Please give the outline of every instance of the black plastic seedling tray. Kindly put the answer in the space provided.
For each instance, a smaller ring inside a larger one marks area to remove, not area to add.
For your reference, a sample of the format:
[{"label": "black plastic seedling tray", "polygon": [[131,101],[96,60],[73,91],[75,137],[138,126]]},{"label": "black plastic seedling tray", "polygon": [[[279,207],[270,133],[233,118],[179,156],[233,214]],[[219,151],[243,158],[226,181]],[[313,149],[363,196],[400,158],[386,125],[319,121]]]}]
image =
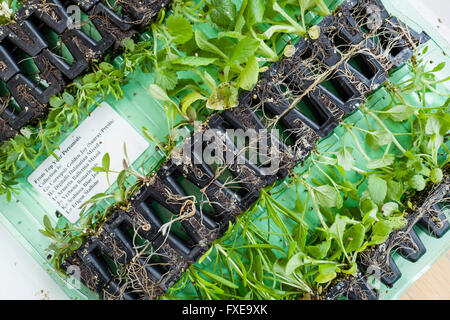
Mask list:
[{"label": "black plastic seedling tray", "polygon": [[[178,272],[169,272],[169,281],[154,269],[145,268],[152,286],[156,287],[155,292],[162,294],[184,271],[187,267],[197,261],[213,241],[227,230],[229,222],[233,222],[237,215],[255,203],[262,188],[286,177],[289,170],[307,157],[320,137],[326,137],[333,131],[342,117],[355,111],[367,93],[376,88],[386,79],[388,70],[377,59],[377,55],[368,53],[362,57],[358,57],[359,69],[366,70],[364,74],[342,60],[334,41],[337,37],[328,31],[343,19],[338,12],[339,19],[329,18],[319,25],[322,30],[320,39],[296,43],[296,54],[271,66],[253,92],[241,93],[237,107],[212,116],[202,130],[216,129],[216,133],[206,140],[199,143],[198,139],[203,139],[203,132],[196,132],[184,142],[190,153],[188,157],[176,152],[136,194],[126,212],[116,211],[106,223],[104,230],[120,243],[127,257],[118,264],[124,269],[134,260],[143,265],[147,263],[137,256],[131,236],[124,231],[124,225],[151,243],[155,249],[164,245],[175,253],[176,258],[168,261],[178,261]],[[228,135],[227,129],[253,129],[258,132],[268,129],[260,113],[281,117],[280,122],[286,131],[297,129],[288,143],[273,137],[269,131],[265,131],[270,143],[279,143],[283,156],[280,169],[268,175],[263,173],[263,167],[249,161]],[[207,201],[212,204],[214,214],[204,212],[202,204],[191,204],[189,217],[181,220],[181,233],[175,227],[166,233],[161,230],[164,224],[161,213],[161,206],[175,217],[185,214],[189,191],[182,187],[180,179],[185,179],[200,189]],[[222,146],[225,154],[215,155],[225,160],[228,153],[242,161],[227,168],[239,183],[233,189],[225,187],[224,181],[216,177],[214,169],[208,165],[202,157],[203,149],[210,145]],[[348,299],[375,299],[377,295],[366,282],[364,274],[359,272],[355,279],[342,281],[330,290],[327,297],[339,298],[343,293]],[[354,32],[356,21],[350,19],[357,10],[349,11],[344,5],[343,10],[346,22],[339,36],[339,43],[359,44],[378,52],[382,49],[371,40],[365,44]],[[398,250],[402,255],[411,260],[419,259],[424,249],[414,232],[410,230],[411,246],[402,244]],[[329,77],[318,83],[314,81],[314,73],[303,60],[303,52],[311,51],[307,59],[315,59],[313,64],[334,68]],[[285,96],[286,88],[298,95],[305,94],[302,100],[317,117],[313,120],[296,108],[291,107],[292,101]],[[105,277],[102,286],[93,289],[103,296],[105,291],[116,298],[132,299],[137,297],[130,294],[118,296],[114,277]],[[386,285],[392,285],[402,275],[387,252],[390,269],[381,278]],[[324,81],[331,81],[334,86],[345,93],[345,97],[328,89]],[[321,55],[319,48],[326,44],[329,54]],[[364,84],[364,90],[359,90],[354,84],[355,80]],[[94,271],[106,274],[114,272],[110,268]],[[195,164],[183,162],[185,158],[198,160]],[[95,239],[106,249],[105,239]],[[360,268],[366,272],[370,272],[361,260]],[[82,247],[73,255],[81,257]],[[202,150],[195,150],[195,145],[203,145]],[[351,285],[354,290],[341,290]],[[384,247],[380,245],[379,249],[382,253]],[[392,62],[391,67],[397,66]],[[146,298],[153,298],[147,294]]]},{"label": "black plastic seedling tray", "polygon": [[[124,4],[125,14],[119,15],[102,2],[98,0],[92,1],[71,1],[49,0],[45,2],[34,0],[25,2],[15,15],[15,22],[0,27],[0,80],[5,83],[9,91],[9,97],[3,101],[10,101],[12,97],[20,108],[20,112],[11,112],[11,106],[0,109],[0,141],[10,138],[25,125],[31,124],[45,115],[50,97],[62,91],[69,82],[86,70],[92,60],[100,58],[111,48],[117,49],[124,38],[131,37],[138,33],[138,25],[131,23],[132,19],[126,15],[127,7],[133,8],[136,3]],[[99,33],[101,37],[95,37],[87,33],[81,28],[76,28],[70,24],[67,7],[75,3],[80,6],[83,13],[88,16],[91,24]],[[66,47],[73,60],[70,64],[55,52],[53,46],[47,38],[49,32],[53,32]],[[148,8],[139,12],[147,22],[156,16],[161,8],[166,7],[170,1],[165,0],[154,2],[146,1]],[[24,55],[32,59],[35,66],[39,71],[39,78],[49,84],[45,88],[34,82],[29,71],[21,65]]]}]

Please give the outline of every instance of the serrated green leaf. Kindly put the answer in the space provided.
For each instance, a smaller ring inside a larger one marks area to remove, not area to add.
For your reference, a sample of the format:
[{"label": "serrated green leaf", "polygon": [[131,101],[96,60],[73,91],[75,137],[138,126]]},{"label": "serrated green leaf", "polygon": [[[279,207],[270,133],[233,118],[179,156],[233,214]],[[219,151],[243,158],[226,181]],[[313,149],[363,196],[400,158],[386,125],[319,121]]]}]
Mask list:
[{"label": "serrated green leaf", "polygon": [[366,135],[366,142],[369,147],[375,150],[377,150],[382,146],[389,144],[392,140],[392,137],[390,133],[383,129],[380,129],[367,134]]},{"label": "serrated green leaf", "polygon": [[159,69],[155,72],[154,76],[154,80],[157,85],[166,90],[173,90],[178,82],[178,77],[176,71],[167,69]]},{"label": "serrated green leaf", "polygon": [[190,40],[193,35],[193,31],[192,26],[189,22],[188,19],[183,16],[179,15],[170,15],[166,20],[166,25],[168,29],[169,34],[173,36],[175,42],[179,44],[183,44]]},{"label": "serrated green leaf", "polygon": [[210,20],[220,28],[228,30],[233,28],[236,20],[236,10],[237,12],[236,5],[230,0],[211,0],[210,3],[211,7],[209,13]]},{"label": "serrated green leaf", "polygon": [[106,73],[108,73],[114,70],[114,69],[113,65],[107,62],[101,62],[99,65],[100,70],[101,70]]},{"label": "serrated green leaf", "polygon": [[367,169],[374,170],[374,169],[383,168],[389,166],[393,164],[395,160],[395,156],[391,154],[388,154],[382,157],[382,158],[369,161],[368,161],[366,165]]},{"label": "serrated green leaf", "polygon": [[429,174],[430,181],[436,184],[441,182],[443,178],[443,171],[439,168],[433,168],[435,169],[431,170],[430,175]]},{"label": "serrated green leaf", "polygon": [[390,234],[392,230],[392,226],[390,222],[385,220],[381,220],[381,221],[376,222],[372,229],[371,240],[372,243],[376,244],[380,244],[386,241]]},{"label": "serrated green leaf", "polygon": [[412,188],[418,191],[421,191],[425,189],[426,183],[426,182],[423,176],[419,174],[412,176],[409,180],[409,184],[411,187]]}]

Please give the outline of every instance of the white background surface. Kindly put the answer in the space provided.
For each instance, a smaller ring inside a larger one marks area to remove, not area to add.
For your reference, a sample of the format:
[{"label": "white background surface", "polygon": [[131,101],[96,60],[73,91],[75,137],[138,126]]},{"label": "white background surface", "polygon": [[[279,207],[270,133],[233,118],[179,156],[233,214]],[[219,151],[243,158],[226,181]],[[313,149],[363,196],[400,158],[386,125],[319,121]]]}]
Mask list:
[{"label": "white background surface", "polygon": [[[21,246],[8,232],[1,224],[0,227],[0,299],[68,299],[64,293],[56,284],[44,270]],[[413,6],[450,42],[450,0],[406,0]]]}]

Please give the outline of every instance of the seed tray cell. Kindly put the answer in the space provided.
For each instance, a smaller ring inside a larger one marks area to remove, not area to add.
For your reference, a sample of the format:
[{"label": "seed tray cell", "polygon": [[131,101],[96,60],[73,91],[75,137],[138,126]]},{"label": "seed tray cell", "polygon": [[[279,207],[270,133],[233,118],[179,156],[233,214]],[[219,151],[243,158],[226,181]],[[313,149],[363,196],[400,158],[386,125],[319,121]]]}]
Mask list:
[{"label": "seed tray cell", "polygon": [[[66,10],[62,4],[60,0],[46,0],[45,4],[38,0],[32,0],[24,3],[20,9],[15,13],[15,18],[20,21],[24,21],[30,19],[33,15],[36,16],[36,20],[40,21],[41,24],[44,24],[54,31],[58,34],[63,33],[66,29],[68,25],[69,21],[69,17]],[[41,28],[38,24],[36,27]]]},{"label": "seed tray cell", "polygon": [[450,229],[450,225],[446,216],[442,210],[441,204],[435,204],[426,212],[424,214],[419,221],[419,223],[423,228],[426,231],[431,235],[437,238],[440,238],[444,236],[446,232]]}]

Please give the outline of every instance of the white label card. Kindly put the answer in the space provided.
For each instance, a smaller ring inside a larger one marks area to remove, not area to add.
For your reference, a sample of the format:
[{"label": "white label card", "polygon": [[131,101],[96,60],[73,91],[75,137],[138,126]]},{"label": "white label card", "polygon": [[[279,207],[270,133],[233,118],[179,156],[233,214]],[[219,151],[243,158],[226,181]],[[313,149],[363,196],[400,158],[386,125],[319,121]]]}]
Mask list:
[{"label": "white label card", "polygon": [[[122,163],[124,156],[123,146],[126,142],[127,153],[130,161],[134,162],[148,147],[149,143],[127,122],[105,102],[98,107],[60,144],[60,149],[54,152],[61,159],[57,161],[53,156],[48,157],[28,178],[29,183],[51,202],[70,222],[74,223],[78,221],[81,210],[79,207],[93,196],[106,191],[108,187],[105,173],[97,173],[92,171],[93,167],[100,166],[105,153],[109,153],[111,161],[110,168],[115,171],[121,171],[123,167]],[[118,174],[110,174],[110,183],[115,182]]]}]

